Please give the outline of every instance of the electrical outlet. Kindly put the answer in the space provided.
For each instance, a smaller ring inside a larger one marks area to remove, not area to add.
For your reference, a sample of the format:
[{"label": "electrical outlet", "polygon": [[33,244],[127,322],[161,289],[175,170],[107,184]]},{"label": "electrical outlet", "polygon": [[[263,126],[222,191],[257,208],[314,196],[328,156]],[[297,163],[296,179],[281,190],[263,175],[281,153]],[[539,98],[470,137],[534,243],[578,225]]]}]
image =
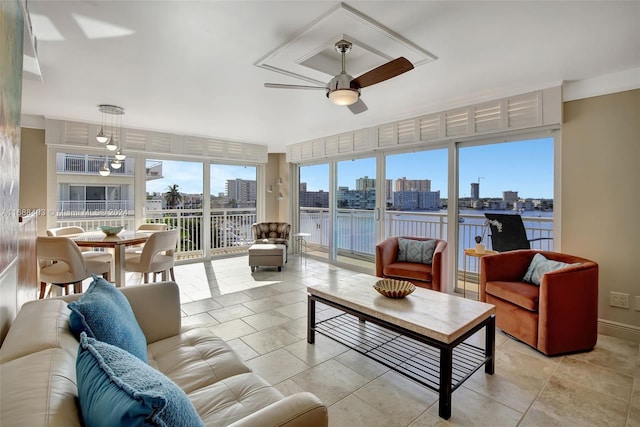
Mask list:
[{"label": "electrical outlet", "polygon": [[628,309],[629,307],[629,294],[614,292],[610,292],[610,305],[613,307],[625,308]]},{"label": "electrical outlet", "polygon": [[640,296],[636,296],[635,299],[635,309],[636,311],[640,311]]}]

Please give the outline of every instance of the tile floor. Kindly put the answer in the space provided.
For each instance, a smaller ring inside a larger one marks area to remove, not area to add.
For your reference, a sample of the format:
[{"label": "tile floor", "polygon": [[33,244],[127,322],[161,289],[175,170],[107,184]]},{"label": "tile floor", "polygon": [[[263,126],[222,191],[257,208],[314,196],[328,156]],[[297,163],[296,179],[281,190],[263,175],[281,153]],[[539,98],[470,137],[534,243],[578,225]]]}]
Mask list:
[{"label": "tile floor", "polygon": [[[303,390],[313,392],[328,406],[330,426],[406,426],[417,427],[441,425],[494,426],[640,426],[640,360],[638,344],[600,334],[596,349],[587,353],[549,358],[497,331],[496,340],[496,370],[494,376],[486,375],[482,368],[453,393],[452,417],[447,421],[438,417],[438,398],[436,393],[325,337],[316,334],[316,345],[306,343],[306,286],[321,283],[357,280],[363,273],[336,267],[320,261],[292,256],[282,272],[272,269],[261,269],[252,275],[246,256],[176,266],[175,273],[181,292],[184,324],[207,324],[212,331],[227,341],[254,370],[286,395]],[[128,275],[127,284],[139,283],[140,276]],[[323,305],[325,311],[318,313],[318,319],[334,310]]]}]

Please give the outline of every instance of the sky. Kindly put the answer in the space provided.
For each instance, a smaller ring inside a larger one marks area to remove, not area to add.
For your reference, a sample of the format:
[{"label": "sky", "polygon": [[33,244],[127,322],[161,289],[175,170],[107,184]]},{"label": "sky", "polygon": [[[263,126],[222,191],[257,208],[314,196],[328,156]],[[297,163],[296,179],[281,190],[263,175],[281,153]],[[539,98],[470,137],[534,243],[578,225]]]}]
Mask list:
[{"label": "sky", "polygon": [[[525,198],[553,198],[553,138],[539,139],[459,148],[460,187],[459,192],[460,197],[470,197],[470,183],[480,181],[480,197],[502,197],[502,191],[517,191],[519,196]],[[404,177],[408,179],[431,179],[431,191],[440,191],[441,197],[448,197],[447,179],[448,155],[446,149],[433,150],[387,156],[387,179],[396,179]],[[192,162],[162,160],[164,179],[147,181],[147,192],[166,192],[169,185],[178,184],[181,192],[198,194],[202,193],[202,163]],[[364,177],[375,178],[375,158],[342,161],[338,163],[338,185],[355,189],[356,179]],[[252,166],[211,165],[211,194],[216,195],[225,191],[226,180],[238,178],[256,180],[256,168]],[[328,164],[301,166],[301,181],[306,182],[308,191],[328,190]]]},{"label": "sky", "polygon": [[[179,185],[180,192],[191,194],[201,194],[203,191],[202,185],[203,179],[203,163],[194,162],[161,160],[153,160],[149,159],[146,163],[162,162],[162,179],[147,181],[146,188],[148,193],[156,192],[165,193],[168,187],[175,184]],[[225,192],[225,185],[227,180],[239,178],[249,180],[256,180],[256,168],[253,166],[241,166],[221,165],[215,164],[211,166],[210,178],[211,176],[210,190],[212,195],[217,195]]]},{"label": "sky", "polygon": [[[460,148],[459,155],[460,186],[459,193],[460,197],[470,197],[471,182],[480,182],[480,198],[493,197],[502,198],[502,191],[518,191],[519,196],[525,198],[553,198],[553,138],[540,139]],[[386,177],[393,180],[404,177],[408,179],[431,179],[431,191],[440,191],[441,198],[448,197],[447,176],[448,154],[446,149],[433,150],[387,156]],[[366,176],[373,179],[376,174],[374,157],[338,162],[338,186],[346,186],[354,190],[356,179]],[[328,190],[328,165],[302,166],[301,171],[301,182],[307,182],[307,191]]]}]

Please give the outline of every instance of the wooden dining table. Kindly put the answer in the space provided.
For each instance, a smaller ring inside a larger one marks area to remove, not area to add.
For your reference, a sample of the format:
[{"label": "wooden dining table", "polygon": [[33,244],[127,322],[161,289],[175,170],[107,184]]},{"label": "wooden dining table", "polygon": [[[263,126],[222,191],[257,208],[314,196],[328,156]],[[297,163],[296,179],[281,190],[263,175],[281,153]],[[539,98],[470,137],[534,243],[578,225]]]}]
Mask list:
[{"label": "wooden dining table", "polygon": [[80,247],[101,248],[112,248],[114,251],[114,269],[115,277],[112,279],[115,283],[115,287],[121,287],[125,285],[125,254],[127,246],[138,245],[146,242],[153,232],[130,231],[125,230],[115,235],[105,235],[102,231],[88,232],[68,236]]}]

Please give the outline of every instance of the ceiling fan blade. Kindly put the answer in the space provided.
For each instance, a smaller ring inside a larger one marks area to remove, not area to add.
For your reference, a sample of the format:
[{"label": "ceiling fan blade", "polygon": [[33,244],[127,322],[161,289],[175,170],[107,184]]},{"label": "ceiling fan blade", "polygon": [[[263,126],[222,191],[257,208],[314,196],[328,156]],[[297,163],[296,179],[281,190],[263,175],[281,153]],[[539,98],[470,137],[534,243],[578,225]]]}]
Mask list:
[{"label": "ceiling fan blade", "polygon": [[368,72],[352,80],[350,84],[352,88],[362,88],[376,84],[397,76],[413,69],[414,68],[410,61],[403,57],[399,57]]},{"label": "ceiling fan blade", "polygon": [[359,98],[357,102],[348,106],[349,110],[354,114],[358,114],[364,112],[368,110],[368,108],[361,98]]},{"label": "ceiling fan blade", "polygon": [[264,86],[267,88],[293,89],[312,89],[319,90],[317,89],[326,90],[326,87],[318,86],[295,85],[283,84],[269,83],[265,83]]}]

